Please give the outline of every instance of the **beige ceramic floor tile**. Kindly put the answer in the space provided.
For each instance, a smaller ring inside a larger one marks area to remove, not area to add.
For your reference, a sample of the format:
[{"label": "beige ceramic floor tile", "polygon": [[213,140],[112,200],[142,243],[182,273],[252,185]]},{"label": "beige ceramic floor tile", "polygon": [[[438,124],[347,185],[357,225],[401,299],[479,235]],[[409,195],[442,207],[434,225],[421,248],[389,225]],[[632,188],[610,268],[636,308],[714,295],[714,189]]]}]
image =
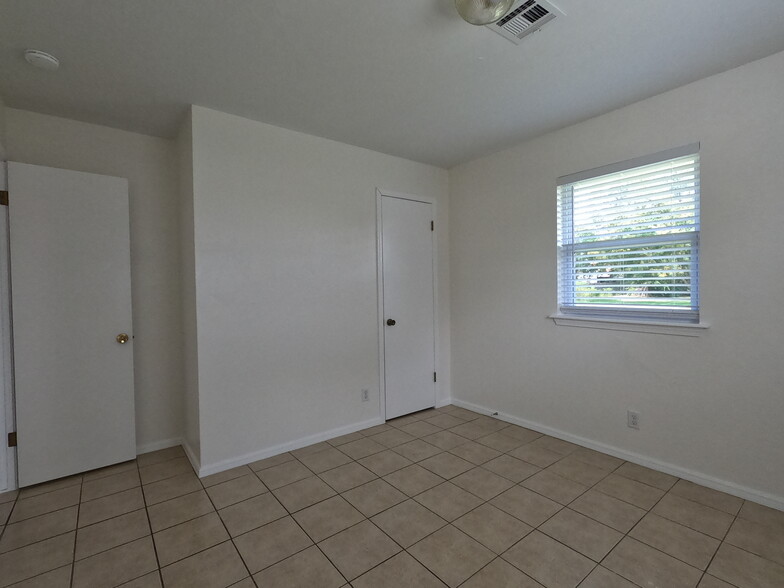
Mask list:
[{"label": "beige ceramic floor tile", "polygon": [[181,446],[172,447],[147,453],[138,456],[136,460],[140,468],[158,463],[185,456],[185,452]]},{"label": "beige ceramic floor tile", "polygon": [[304,479],[274,490],[273,493],[279,502],[291,513],[295,512],[335,495],[335,491],[319,478],[316,475],[311,477]]},{"label": "beige ceramic floor tile", "polygon": [[148,513],[153,533],[207,514],[215,510],[205,491],[201,490],[148,507]]},{"label": "beige ceramic floor tile", "polygon": [[138,469],[138,465],[136,460],[129,460],[131,461],[124,462],[110,466],[93,470],[83,474],[83,481],[86,482],[109,476],[127,471]]},{"label": "beige ceramic floor tile", "polygon": [[75,559],[79,560],[146,536],[150,534],[150,529],[147,517],[147,513],[143,510],[138,510],[88,526],[80,528],[77,533]]},{"label": "beige ceramic floor tile", "polygon": [[13,585],[13,588],[70,588],[71,583],[72,565],[67,565],[34,577]]},{"label": "beige ceramic floor tile", "polygon": [[510,451],[525,444],[525,442],[519,439],[505,435],[502,430],[480,438],[476,439],[476,442],[485,445],[503,453]]},{"label": "beige ceramic floor tile", "polygon": [[515,425],[509,425],[506,427],[499,430],[505,435],[519,440],[523,442],[523,444],[527,444],[543,436],[541,433],[522,427]]},{"label": "beige ceramic floor tile", "polygon": [[82,485],[81,500],[86,501],[92,500],[141,485],[139,474],[137,470],[129,470],[124,472],[86,482]]},{"label": "beige ceramic floor tile", "polygon": [[456,528],[450,525],[437,531],[411,547],[408,551],[412,555],[450,587],[456,587],[493,560],[495,556],[491,551]]},{"label": "beige ceramic floor tile", "polygon": [[477,467],[462,474],[452,479],[452,483],[475,495],[484,500],[489,500],[506,490],[514,485],[511,481],[485,469]]},{"label": "beige ceramic floor tile", "polygon": [[549,471],[579,483],[586,486],[593,486],[610,474],[611,470],[604,469],[580,460],[576,456],[572,455],[564,458],[558,461],[548,468]]},{"label": "beige ceramic floor tile", "polygon": [[312,444],[302,448],[291,451],[292,455],[298,458],[298,459],[305,456],[320,452],[327,449],[331,447],[327,442],[321,442]]},{"label": "beige ceramic floor tile", "polygon": [[414,423],[409,424],[400,428],[400,430],[414,437],[419,438],[434,434],[443,429],[433,424],[421,420]]},{"label": "beige ceramic floor tile", "polygon": [[165,566],[205,549],[228,540],[229,536],[217,513],[211,513],[164,530],[154,534],[155,544],[160,565]]},{"label": "beige ceramic floor tile", "polygon": [[549,588],[575,588],[591,571],[595,565],[591,560],[537,531],[533,531],[505,553],[503,558],[526,574]]},{"label": "beige ceramic floor tile", "polygon": [[189,461],[186,457],[180,457],[171,460],[139,468],[139,473],[141,478],[142,484],[147,484],[178,475],[194,471]]},{"label": "beige ceramic floor tile", "polygon": [[314,544],[291,517],[285,517],[249,532],[234,539],[234,543],[252,575]]},{"label": "beige ceramic floor tile", "polygon": [[383,479],[408,496],[414,496],[445,481],[444,479],[428,470],[416,464],[407,467],[387,475]]},{"label": "beige ceramic floor tile", "polygon": [[281,487],[295,482],[313,475],[311,471],[298,461],[292,460],[257,471],[257,475],[261,480],[271,491]]},{"label": "beige ceramic floor tile", "polygon": [[567,505],[586,491],[588,487],[563,477],[551,472],[549,468],[535,475],[528,478],[521,483],[521,485],[563,505]]},{"label": "beige ceramic floor tile", "polygon": [[442,588],[446,585],[407,553],[403,551],[351,582],[354,588],[398,588],[402,587],[431,588]]},{"label": "beige ceramic floor tile", "polygon": [[734,519],[732,515],[668,493],[654,508],[652,512],[658,515],[691,528],[718,539],[723,539]]},{"label": "beige ceramic floor tile", "polygon": [[0,505],[0,527],[4,526],[8,520],[10,514],[14,506],[15,502],[8,502]]},{"label": "beige ceramic floor tile", "polygon": [[559,454],[564,456],[569,455],[581,448],[576,445],[566,441],[546,435],[544,435],[529,444],[529,446],[542,448]]},{"label": "beige ceramic floor tile", "polygon": [[196,476],[191,472],[146,485],[143,488],[146,504],[149,506],[155,504],[197,491],[202,490],[201,484]]},{"label": "beige ceramic floor tile", "polygon": [[267,488],[259,480],[255,475],[249,474],[209,487],[206,490],[216,509],[221,509],[231,505],[266,492]]},{"label": "beige ceramic floor tile", "polygon": [[260,572],[254,576],[257,585],[267,588],[340,588],[346,581],[317,547],[312,546]]},{"label": "beige ceramic floor tile", "polygon": [[448,429],[457,426],[466,422],[462,419],[446,414],[440,414],[437,416],[433,417],[426,420],[426,422],[432,424],[441,429]]},{"label": "beige ceramic floor tile", "polygon": [[624,460],[587,448],[580,447],[571,454],[574,458],[599,468],[612,472],[621,466],[624,462]]},{"label": "beige ceramic floor tile", "polygon": [[570,508],[623,533],[629,532],[638,521],[646,514],[645,510],[612,497],[593,490],[589,490],[570,504]]},{"label": "beige ceramic floor tile", "polygon": [[660,489],[666,491],[670,490],[674,484],[679,480],[676,477],[641,466],[630,462],[626,462],[619,468],[614,473],[646,484]]},{"label": "beige ceramic floor tile", "polygon": [[372,522],[403,547],[407,548],[447,524],[444,520],[423,506],[413,500],[407,500],[373,517]]},{"label": "beige ceramic floor tile", "polygon": [[730,544],[780,564],[784,565],[784,528],[778,528],[774,526],[765,525],[742,519],[736,519],[724,541]]},{"label": "beige ceramic floor tile", "polygon": [[784,584],[784,566],[775,563],[723,542],[709,567],[708,573],[740,588],[781,588]]},{"label": "beige ceramic floor tile", "polygon": [[343,493],[342,496],[367,517],[371,517],[388,508],[406,500],[407,496],[395,488],[382,479],[378,479]]},{"label": "beige ceramic floor tile", "polygon": [[351,433],[333,438],[326,441],[331,445],[337,447],[346,443],[360,439],[366,436],[360,431],[356,431],[358,432]]},{"label": "beige ceramic floor tile", "polygon": [[670,588],[695,588],[701,577],[701,571],[655,549],[626,536],[619,544],[607,557],[602,563],[603,566],[640,586],[660,586]]},{"label": "beige ceramic floor tile", "polygon": [[541,468],[545,468],[555,463],[564,457],[563,455],[541,447],[534,447],[529,443],[507,453],[511,456],[517,458]]},{"label": "beige ceramic floor tile", "polygon": [[449,482],[444,483],[418,495],[415,500],[447,521],[452,521],[460,517],[480,505],[484,501],[474,495]]},{"label": "beige ceramic floor tile", "polygon": [[473,464],[457,456],[447,452],[444,452],[419,462],[419,465],[431,471],[437,475],[445,479],[450,479],[475,467]]},{"label": "beige ceramic floor tile", "polygon": [[160,575],[160,571],[155,571],[135,579],[127,583],[122,584],[120,588],[162,588],[162,584]]},{"label": "beige ceramic floor tile", "polygon": [[777,528],[784,532],[784,511],[777,510],[748,501],[745,501],[738,515],[739,518]]},{"label": "beige ceramic floor tile", "polygon": [[255,472],[270,468],[287,462],[295,459],[293,455],[287,452],[286,452],[248,464],[249,467]]},{"label": "beige ceramic floor tile", "polygon": [[318,476],[339,493],[349,490],[375,479],[377,476],[372,472],[358,463],[352,462],[327,471]]},{"label": "beige ceramic floor tile", "polygon": [[658,489],[636,481],[613,474],[611,474],[596,485],[594,489],[601,492],[647,510],[651,509],[664,495],[663,491]]},{"label": "beige ceramic floor tile", "polygon": [[360,464],[379,476],[383,476],[407,466],[414,462],[390,450],[387,450],[358,460]]},{"label": "beige ceramic floor tile", "polygon": [[0,556],[0,586],[8,586],[12,584],[69,564],[72,562],[75,532],[70,532],[5,553]]},{"label": "beige ceramic floor tile", "polygon": [[73,588],[97,588],[105,586],[116,586],[147,574],[157,569],[157,563],[152,537],[146,537],[76,562],[73,571]]},{"label": "beige ceramic floor tile", "polygon": [[400,551],[400,547],[373,524],[366,520],[327,539],[318,545],[330,560],[347,579],[352,580]]},{"label": "beige ceramic floor tile", "polygon": [[697,588],[737,588],[729,584],[712,576],[706,574],[703,577]]},{"label": "beige ceramic floor tile", "polygon": [[561,509],[561,505],[521,486],[515,486],[490,501],[494,506],[532,526],[537,527]]},{"label": "beige ceramic floor tile", "polygon": [[673,487],[670,492],[675,495],[733,515],[737,515],[744,501],[737,497],[704,487],[685,480],[679,480]]},{"label": "beige ceramic floor tile", "polygon": [[197,586],[230,586],[245,577],[248,573],[232,543],[228,541],[196,554],[167,567],[162,568],[161,572],[166,588],[193,588]]},{"label": "beige ceramic floor tile", "polygon": [[482,467],[506,478],[515,483],[519,483],[540,471],[540,468],[529,463],[513,457],[509,455],[503,455],[483,464]]},{"label": "beige ceramic floor tile", "polygon": [[370,437],[374,441],[383,445],[388,448],[391,448],[414,440],[416,437],[396,428],[392,428],[386,431]]},{"label": "beige ceramic floor tile", "polygon": [[100,498],[92,501],[82,502],[79,508],[79,519],[78,523],[79,527],[90,525],[117,516],[140,509],[144,508],[144,501],[142,491],[140,487],[136,487],[128,490]]},{"label": "beige ceramic floor tile", "polygon": [[448,450],[468,442],[468,439],[454,433],[449,430],[444,430],[437,433],[424,437],[422,440],[443,450]]},{"label": "beige ceramic floor tile", "polygon": [[476,465],[481,465],[500,456],[501,452],[481,444],[471,441],[451,449],[450,453],[458,456]]},{"label": "beige ceramic floor tile", "polygon": [[540,527],[540,531],[597,562],[601,561],[615,546],[624,537],[621,533],[572,510],[566,508],[557,513]]},{"label": "beige ceramic floor tile", "polygon": [[335,496],[300,511],[292,516],[315,543],[319,542],[365,519],[363,515],[340,496]]},{"label": "beige ceramic floor tile", "polygon": [[58,510],[78,504],[80,495],[80,486],[73,486],[41,495],[22,500],[17,501],[9,519],[9,524]]},{"label": "beige ceramic floor tile", "polygon": [[19,491],[19,499],[23,499],[35,496],[57,490],[73,486],[77,486],[82,483],[83,475],[74,475],[35,485],[24,488]]},{"label": "beige ceramic floor tile", "polygon": [[27,519],[7,526],[0,540],[0,554],[9,551],[74,530],[76,525],[78,506],[73,506],[36,517]]},{"label": "beige ceramic floor tile", "polygon": [[362,435],[368,437],[387,431],[394,429],[395,428],[387,424],[383,424],[375,426],[359,431]]},{"label": "beige ceramic floor tile", "polygon": [[453,525],[497,554],[502,553],[526,535],[531,532],[532,528],[514,517],[489,504],[484,504],[454,521]]},{"label": "beige ceramic floor tile", "polygon": [[18,489],[13,491],[11,491],[0,493],[0,504],[5,504],[10,502],[14,502],[17,498],[19,493]]},{"label": "beige ceramic floor tile", "polygon": [[203,486],[206,488],[250,474],[254,473],[252,469],[249,466],[245,465],[237,467],[204,477],[200,479]]},{"label": "beige ceramic floor tile", "polygon": [[327,471],[339,466],[343,465],[352,461],[346,454],[333,447],[328,448],[313,454],[306,455],[299,458],[302,463],[312,471],[317,474]]},{"label": "beige ceramic floor tile", "polygon": [[461,585],[462,588],[545,588],[537,582],[501,558],[497,558]]},{"label": "beige ceramic floor tile", "polygon": [[230,506],[218,512],[232,538],[281,518],[289,514],[271,493],[266,493]]},{"label": "beige ceramic floor tile", "polygon": [[639,541],[657,549],[702,570],[706,569],[719,546],[719,541],[715,539],[684,526],[653,514],[649,512],[628,535]]},{"label": "beige ceramic floor tile", "polygon": [[354,460],[358,460],[364,457],[383,451],[387,448],[383,445],[372,440],[372,439],[366,437],[340,446],[340,451],[344,453]]},{"label": "beige ceramic floor tile", "polygon": [[441,449],[420,439],[415,440],[410,442],[396,447],[392,450],[413,462],[418,462],[433,456],[441,452]]},{"label": "beige ceramic floor tile", "polygon": [[601,566],[597,566],[580,585],[580,588],[638,588],[634,584]]}]

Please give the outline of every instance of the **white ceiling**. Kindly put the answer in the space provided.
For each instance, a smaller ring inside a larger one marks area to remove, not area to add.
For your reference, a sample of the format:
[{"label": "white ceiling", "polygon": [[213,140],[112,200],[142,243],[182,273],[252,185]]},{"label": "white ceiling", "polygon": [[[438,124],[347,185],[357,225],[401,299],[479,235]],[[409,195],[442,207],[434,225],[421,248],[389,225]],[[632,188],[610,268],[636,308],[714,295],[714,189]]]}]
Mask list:
[{"label": "white ceiling", "polygon": [[[771,54],[784,50],[784,0],[553,0],[566,13],[516,47],[486,28],[463,23],[450,0],[0,0],[0,93],[7,105],[165,137],[173,137],[187,105],[191,103],[446,168],[507,146]],[[51,75],[26,65],[21,53],[28,47],[54,53],[61,61],[61,70]]]}]

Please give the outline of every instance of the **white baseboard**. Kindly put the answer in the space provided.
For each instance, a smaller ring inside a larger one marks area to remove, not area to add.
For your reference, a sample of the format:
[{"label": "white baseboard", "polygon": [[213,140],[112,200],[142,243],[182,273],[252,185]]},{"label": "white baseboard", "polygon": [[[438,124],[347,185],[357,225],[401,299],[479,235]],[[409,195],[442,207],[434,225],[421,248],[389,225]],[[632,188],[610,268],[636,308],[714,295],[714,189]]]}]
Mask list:
[{"label": "white baseboard", "polygon": [[191,446],[190,446],[184,437],[182,440],[182,446],[185,453],[195,472],[200,472],[200,461],[197,457]]},{"label": "white baseboard", "polygon": [[613,456],[655,470],[675,476],[713,489],[780,510],[784,510],[784,496],[778,496],[707,475],[699,472],[661,461],[616,447],[568,433],[505,413],[500,412],[475,404],[457,399],[451,399],[452,404],[476,412],[494,416],[499,419],[517,425]]},{"label": "white baseboard", "polygon": [[440,408],[447,405],[452,404],[452,398],[451,397],[447,398],[438,400],[435,406],[436,408]]},{"label": "white baseboard", "polygon": [[138,455],[172,447],[182,444],[182,439],[178,437],[174,438],[160,440],[143,444],[137,445],[136,450],[137,455]]},{"label": "white baseboard", "polygon": [[187,446],[183,445],[192,463],[200,478],[227,470],[286,452],[302,448],[313,444],[384,423],[383,418],[377,417],[372,419],[326,431],[249,453],[233,458],[226,459],[205,465],[198,464],[198,460],[192,457]]}]

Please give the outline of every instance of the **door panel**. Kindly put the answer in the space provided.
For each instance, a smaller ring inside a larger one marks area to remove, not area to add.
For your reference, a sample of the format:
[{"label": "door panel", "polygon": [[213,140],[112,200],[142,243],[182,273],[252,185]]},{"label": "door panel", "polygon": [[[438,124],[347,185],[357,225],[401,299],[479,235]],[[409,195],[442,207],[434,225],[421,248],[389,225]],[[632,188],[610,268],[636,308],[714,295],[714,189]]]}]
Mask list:
[{"label": "door panel", "polygon": [[9,195],[13,336],[14,345],[19,485],[25,486],[135,458],[135,431],[132,338],[124,345],[115,341],[119,333],[132,334],[131,313],[129,222],[127,180],[91,174],[9,162]]},{"label": "door panel", "polygon": [[[382,196],[382,234],[385,390],[387,419],[435,406],[434,304],[432,206],[428,203],[386,196]],[[388,320],[396,321],[394,325],[387,325]]]}]

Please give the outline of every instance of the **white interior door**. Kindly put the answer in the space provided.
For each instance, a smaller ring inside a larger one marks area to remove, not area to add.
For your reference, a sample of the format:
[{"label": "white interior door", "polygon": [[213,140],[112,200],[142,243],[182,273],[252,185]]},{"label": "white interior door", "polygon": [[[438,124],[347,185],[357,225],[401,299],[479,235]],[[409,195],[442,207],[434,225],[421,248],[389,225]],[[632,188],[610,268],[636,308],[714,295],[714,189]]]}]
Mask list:
[{"label": "white interior door", "polygon": [[433,254],[432,207],[430,203],[382,195],[381,200],[382,234],[384,371],[386,415],[388,419],[435,406],[435,362]]},{"label": "white interior door", "polygon": [[[128,187],[125,179],[16,163],[8,164],[13,335],[15,374],[18,476],[21,487],[135,458],[135,429],[132,350]],[[122,345],[116,337],[126,333],[130,339]]]}]

